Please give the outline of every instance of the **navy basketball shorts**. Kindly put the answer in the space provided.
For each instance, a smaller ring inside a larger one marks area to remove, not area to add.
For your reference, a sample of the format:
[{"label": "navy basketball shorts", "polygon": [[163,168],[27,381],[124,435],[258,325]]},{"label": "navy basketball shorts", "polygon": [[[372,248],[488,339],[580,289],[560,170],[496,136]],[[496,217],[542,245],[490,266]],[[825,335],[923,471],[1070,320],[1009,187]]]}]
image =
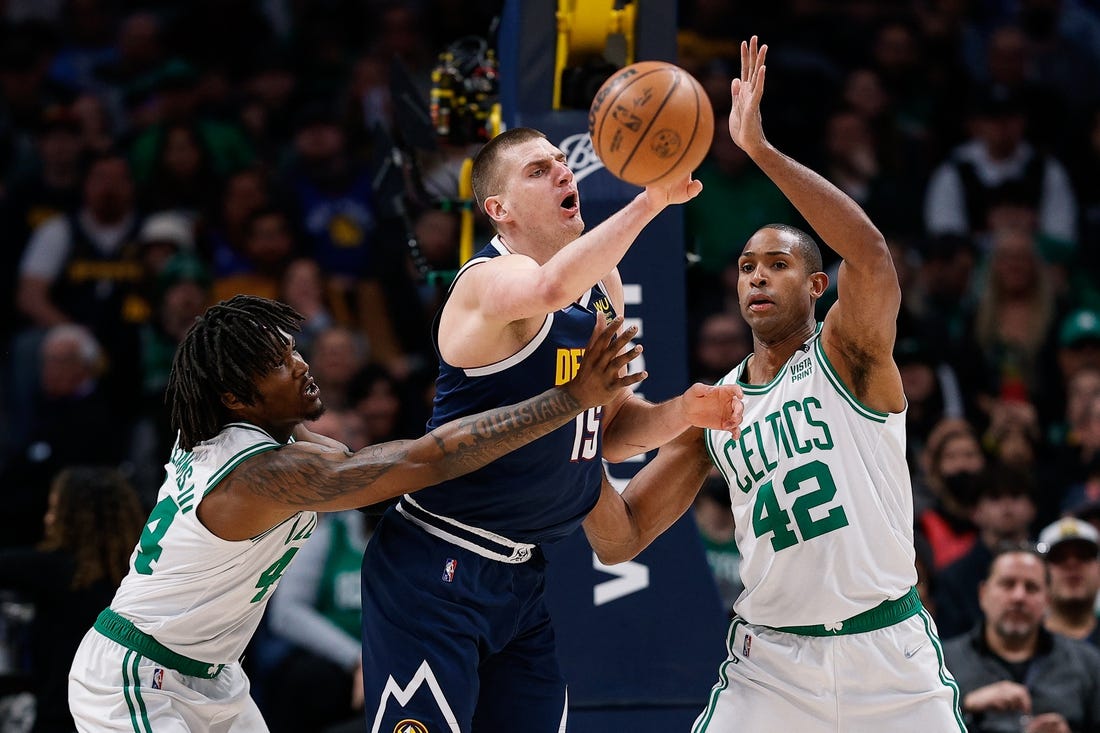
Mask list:
[{"label": "navy basketball shorts", "polygon": [[557,661],[554,635],[544,597],[545,559],[537,550],[527,562],[511,564],[487,557],[427,533],[390,508],[368,545],[363,564],[363,672],[367,728],[374,733],[416,733],[446,731],[461,733],[519,730],[529,733],[556,733],[565,729],[567,704],[566,686]]}]

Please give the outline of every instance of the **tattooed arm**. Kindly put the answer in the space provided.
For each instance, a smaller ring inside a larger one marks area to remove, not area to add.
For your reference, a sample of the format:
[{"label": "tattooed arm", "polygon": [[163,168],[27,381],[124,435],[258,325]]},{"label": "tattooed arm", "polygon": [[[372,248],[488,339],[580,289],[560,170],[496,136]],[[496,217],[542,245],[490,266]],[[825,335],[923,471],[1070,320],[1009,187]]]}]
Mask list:
[{"label": "tattooed arm", "polygon": [[568,384],[551,389],[526,401],[453,420],[420,438],[372,445],[356,453],[336,450],[327,445],[303,441],[254,456],[237,467],[203,499],[198,508],[199,518],[209,530],[225,540],[240,540],[258,535],[301,510],[335,511],[369,505],[473,471],[567,423],[585,409],[608,402],[621,389],[641,381],[647,374],[621,375],[626,364],[641,354],[641,346],[625,349],[637,328],[629,328],[616,336],[621,319],[606,326],[598,324],[576,377]]}]

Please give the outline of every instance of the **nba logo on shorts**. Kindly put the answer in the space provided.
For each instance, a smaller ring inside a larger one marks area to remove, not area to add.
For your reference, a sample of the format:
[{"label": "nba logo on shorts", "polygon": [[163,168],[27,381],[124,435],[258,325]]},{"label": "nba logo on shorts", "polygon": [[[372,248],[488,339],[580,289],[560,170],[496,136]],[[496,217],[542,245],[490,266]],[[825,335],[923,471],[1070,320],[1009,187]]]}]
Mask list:
[{"label": "nba logo on shorts", "polygon": [[155,668],[153,672],[152,681],[151,685],[152,689],[162,689],[163,681],[163,677],[164,671],[160,668]]},{"label": "nba logo on shorts", "polygon": [[457,565],[457,560],[450,558],[446,560],[442,577],[444,581],[449,583],[453,581]]},{"label": "nba logo on shorts", "polygon": [[752,635],[747,634],[744,638],[743,643],[742,656],[746,658],[750,657]]}]

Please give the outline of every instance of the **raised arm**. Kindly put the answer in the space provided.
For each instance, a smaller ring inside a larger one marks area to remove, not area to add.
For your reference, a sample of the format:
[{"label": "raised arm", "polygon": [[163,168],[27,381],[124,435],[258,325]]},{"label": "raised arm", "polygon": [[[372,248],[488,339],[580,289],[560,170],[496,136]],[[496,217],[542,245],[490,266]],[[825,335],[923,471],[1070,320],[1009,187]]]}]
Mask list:
[{"label": "raised arm", "polygon": [[525,401],[454,420],[415,440],[397,441],[371,446],[352,454],[321,444],[302,441],[249,458],[231,473],[199,504],[200,517],[209,530],[226,540],[252,538],[301,510],[334,511],[369,505],[473,471],[563,425],[587,408],[603,404],[625,387],[640,382],[648,374],[620,375],[624,367],[641,353],[641,346],[625,349],[637,328],[631,327],[616,335],[621,319],[597,325],[575,379]]},{"label": "raised arm", "polygon": [[500,264],[492,268],[474,268],[480,271],[476,289],[480,303],[492,307],[492,318],[508,322],[539,316],[564,308],[615,268],[645,227],[670,203],[681,203],[695,196],[701,189],[701,183],[686,178],[674,189],[649,188],[639,194],[623,208],[557,252],[542,265],[529,258],[511,257],[498,259]]},{"label": "raised arm", "polygon": [[880,409],[902,409],[901,386],[891,359],[901,298],[900,284],[885,239],[857,203],[820,175],[775,149],[764,137],[759,106],[765,86],[767,45],[759,46],[756,36],[741,45],[741,76],[731,81],[732,107],[729,121],[730,135],[792,203],[825,244],[843,257],[838,276],[838,301],[829,312],[822,338],[831,359],[846,363],[838,365],[847,384]]},{"label": "raised arm", "polygon": [[621,495],[611,486],[605,475],[600,497],[595,508],[587,517],[583,525],[588,540],[602,563],[609,565],[632,559],[678,519],[691,505],[710,469],[712,463],[706,451],[701,428],[691,428],[660,448],[657,455],[631,479]]}]

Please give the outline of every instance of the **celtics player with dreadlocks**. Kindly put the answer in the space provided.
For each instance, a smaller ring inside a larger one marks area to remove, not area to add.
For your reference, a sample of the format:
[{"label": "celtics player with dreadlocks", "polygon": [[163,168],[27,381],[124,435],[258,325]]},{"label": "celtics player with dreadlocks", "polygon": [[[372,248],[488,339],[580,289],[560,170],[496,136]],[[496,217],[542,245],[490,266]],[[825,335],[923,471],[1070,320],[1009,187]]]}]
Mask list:
[{"label": "celtics player with dreadlocks", "polygon": [[320,392],[294,342],[303,318],[287,305],[257,297],[238,296],[209,308],[192,326],[175,355],[166,395],[178,439],[166,467],[167,475],[115,597],[82,641],[69,674],[69,703],[79,731],[265,731],[267,727],[249,693],[249,683],[239,661],[283,572],[314,528],[317,511],[335,511],[373,504],[469,472],[567,423],[584,410],[603,404],[646,374],[619,375],[641,348],[626,348],[636,329],[619,330],[621,318],[593,332],[579,374],[570,382],[525,401],[452,421],[418,439],[372,445],[354,454],[335,441],[310,433],[301,423],[323,413]]}]

